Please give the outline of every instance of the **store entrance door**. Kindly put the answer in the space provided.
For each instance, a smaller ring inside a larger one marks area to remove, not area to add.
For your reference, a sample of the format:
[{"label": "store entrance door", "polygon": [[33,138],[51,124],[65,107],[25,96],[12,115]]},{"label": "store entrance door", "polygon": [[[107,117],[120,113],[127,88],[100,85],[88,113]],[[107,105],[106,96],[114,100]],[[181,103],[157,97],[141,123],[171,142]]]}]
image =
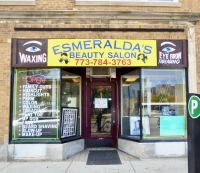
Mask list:
[{"label": "store entrance door", "polygon": [[87,87],[87,119],[87,148],[96,147],[116,147],[116,140],[117,142],[116,135],[116,129],[117,131],[116,124],[116,110],[115,112],[116,106],[116,100],[115,83],[111,82],[88,82]]}]

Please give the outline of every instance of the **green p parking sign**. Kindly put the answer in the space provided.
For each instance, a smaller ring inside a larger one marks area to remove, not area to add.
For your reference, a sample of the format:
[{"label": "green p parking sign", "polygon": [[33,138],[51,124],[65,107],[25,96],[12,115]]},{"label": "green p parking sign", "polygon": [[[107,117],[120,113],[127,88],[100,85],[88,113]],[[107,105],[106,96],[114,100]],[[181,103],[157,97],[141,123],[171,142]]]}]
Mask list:
[{"label": "green p parking sign", "polygon": [[193,95],[189,98],[188,105],[188,111],[191,117],[194,118],[198,118],[200,115],[200,101],[199,97],[198,97],[194,95]]}]

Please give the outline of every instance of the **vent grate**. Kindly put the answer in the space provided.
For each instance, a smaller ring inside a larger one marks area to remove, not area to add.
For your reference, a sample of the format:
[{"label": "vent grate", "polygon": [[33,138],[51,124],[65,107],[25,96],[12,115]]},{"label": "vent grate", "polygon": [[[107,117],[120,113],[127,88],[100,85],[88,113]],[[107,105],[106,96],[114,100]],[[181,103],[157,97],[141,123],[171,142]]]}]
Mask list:
[{"label": "vent grate", "polygon": [[110,71],[109,68],[98,67],[94,67],[93,69],[92,67],[92,75],[110,75]]}]

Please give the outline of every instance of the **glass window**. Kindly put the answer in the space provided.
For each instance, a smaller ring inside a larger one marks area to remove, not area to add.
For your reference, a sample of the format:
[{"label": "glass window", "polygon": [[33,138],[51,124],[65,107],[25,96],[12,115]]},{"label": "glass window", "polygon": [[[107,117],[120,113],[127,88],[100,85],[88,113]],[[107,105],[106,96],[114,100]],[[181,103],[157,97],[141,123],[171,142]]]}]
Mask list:
[{"label": "glass window", "polygon": [[185,73],[185,69],[142,69],[141,73],[142,91],[142,125],[143,139],[165,139],[186,138],[186,92]]},{"label": "glass window", "polygon": [[[62,100],[62,107],[67,108],[71,108],[66,110],[71,110],[76,112],[76,117],[74,114],[73,116],[68,114],[69,115],[65,117],[66,121],[63,121],[62,135],[62,138],[66,137],[75,136],[80,136],[81,134],[81,91],[81,77],[77,75],[63,70],[62,73],[62,94],[61,92]],[[74,118],[68,118],[66,117],[71,117],[70,116]],[[72,121],[74,125],[72,126]]]},{"label": "glass window", "polygon": [[139,109],[140,99],[140,81],[139,70],[134,70],[136,71],[133,71],[124,75],[122,75],[121,80],[121,105],[121,115],[122,121],[121,119],[122,125],[121,132],[122,136],[125,136],[131,138],[140,139],[140,123],[141,125],[140,118],[140,113]]},{"label": "glass window", "polygon": [[59,128],[60,120],[60,69],[15,69],[14,72],[13,102],[12,121],[12,141],[21,141],[30,140],[34,141],[49,140],[59,140],[60,126]]},{"label": "glass window", "polygon": [[102,136],[106,137],[107,136],[111,136],[111,116],[112,98],[112,90],[111,86],[91,86],[91,98],[92,96],[91,103],[91,136],[96,137]]}]

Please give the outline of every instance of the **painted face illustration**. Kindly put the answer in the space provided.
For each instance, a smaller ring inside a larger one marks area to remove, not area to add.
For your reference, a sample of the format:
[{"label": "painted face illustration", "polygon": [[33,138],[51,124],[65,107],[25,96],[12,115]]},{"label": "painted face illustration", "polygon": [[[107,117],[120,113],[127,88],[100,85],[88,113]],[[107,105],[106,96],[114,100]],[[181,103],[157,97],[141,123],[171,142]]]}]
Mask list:
[{"label": "painted face illustration", "polygon": [[69,63],[68,57],[67,59],[68,56],[67,53],[62,53],[60,57],[61,58],[57,60],[61,63],[64,61],[66,65],[67,64]]},{"label": "painted face illustration", "polygon": [[68,59],[63,61],[65,61],[65,64],[68,64],[69,60]]},{"label": "painted face illustration", "polygon": [[137,60],[141,60],[140,59],[145,63],[148,58],[147,57],[145,54],[140,53],[139,55],[138,53]]}]

